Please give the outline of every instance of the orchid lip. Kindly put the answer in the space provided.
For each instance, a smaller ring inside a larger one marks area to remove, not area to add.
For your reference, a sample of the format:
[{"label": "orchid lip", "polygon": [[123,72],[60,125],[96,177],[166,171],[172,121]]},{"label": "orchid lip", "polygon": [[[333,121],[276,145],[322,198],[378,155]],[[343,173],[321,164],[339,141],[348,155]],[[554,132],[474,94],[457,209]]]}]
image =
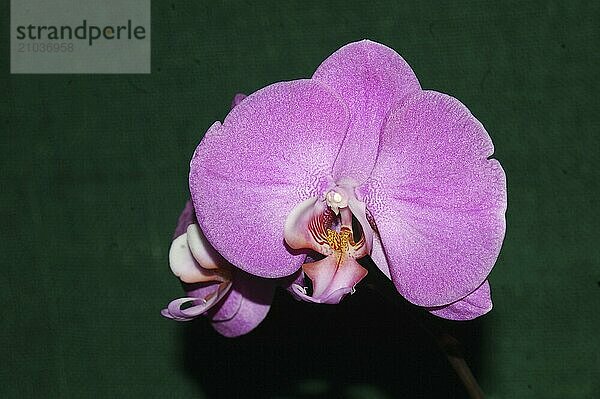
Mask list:
[{"label": "orchid lip", "polygon": [[[285,237],[286,241],[291,248],[312,250],[326,256],[326,258],[302,265],[303,272],[312,282],[312,294],[308,295],[307,288],[299,285],[293,289],[298,299],[316,303],[339,303],[345,295],[354,293],[356,284],[366,276],[367,271],[355,261],[369,254],[371,243],[368,228],[362,221],[367,218],[359,213],[365,211],[364,204],[360,207],[351,186],[338,184],[329,189],[321,198],[312,198],[298,205],[290,214],[286,222]],[[355,219],[359,221],[358,225],[353,223]]]}]

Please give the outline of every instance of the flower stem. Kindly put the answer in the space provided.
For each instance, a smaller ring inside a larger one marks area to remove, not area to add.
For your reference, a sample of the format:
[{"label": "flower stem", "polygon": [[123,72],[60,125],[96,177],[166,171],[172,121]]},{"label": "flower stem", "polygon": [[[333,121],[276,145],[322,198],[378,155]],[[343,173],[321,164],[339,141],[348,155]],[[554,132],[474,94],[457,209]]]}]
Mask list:
[{"label": "flower stem", "polygon": [[[433,334],[429,331],[427,332],[433,336],[439,348],[443,351],[447,359],[460,379],[468,393],[471,399],[484,399],[484,394],[463,355],[459,341],[448,333]],[[422,324],[422,328],[426,328]]]}]

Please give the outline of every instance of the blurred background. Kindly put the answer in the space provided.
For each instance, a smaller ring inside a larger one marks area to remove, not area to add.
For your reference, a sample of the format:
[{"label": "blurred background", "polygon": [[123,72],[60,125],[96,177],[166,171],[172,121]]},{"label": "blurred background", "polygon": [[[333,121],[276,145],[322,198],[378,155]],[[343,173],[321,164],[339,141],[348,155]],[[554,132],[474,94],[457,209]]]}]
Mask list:
[{"label": "blurred background", "polygon": [[[487,128],[508,178],[507,236],[497,264],[490,277],[495,307],[491,313],[472,323],[440,323],[460,339],[481,386],[490,398],[593,398],[600,390],[600,350],[599,179],[600,5],[587,1],[417,2],[194,1],[154,1],[152,7],[152,73],[148,75],[9,75],[9,58],[0,60],[1,191],[0,356],[0,397],[397,398],[467,398],[466,392],[432,339],[401,310],[365,287],[336,307],[310,306],[279,292],[267,320],[250,335],[234,340],[221,337],[203,320],[181,324],[161,318],[158,311],[181,293],[179,282],[170,273],[167,257],[174,224],[188,196],[187,179],[189,159],[207,127],[227,114],[234,93],[250,93],[273,82],[309,77],[322,60],[345,43],[369,37],[397,50],[413,68],[423,87],[448,93],[460,99]],[[0,4],[3,54],[8,54],[9,1]]]}]

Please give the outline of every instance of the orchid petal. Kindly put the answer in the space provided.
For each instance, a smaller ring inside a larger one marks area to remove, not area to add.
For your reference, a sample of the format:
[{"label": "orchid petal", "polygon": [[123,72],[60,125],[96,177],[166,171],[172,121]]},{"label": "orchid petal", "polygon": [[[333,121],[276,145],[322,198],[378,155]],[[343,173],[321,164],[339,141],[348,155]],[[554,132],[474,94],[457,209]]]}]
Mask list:
[{"label": "orchid petal", "polygon": [[341,288],[331,293],[326,297],[322,298],[320,297],[316,298],[307,294],[307,289],[303,287],[298,284],[293,284],[290,291],[294,297],[298,300],[319,304],[337,304],[347,295],[353,293],[353,288],[349,287]]},{"label": "orchid petal", "polygon": [[400,293],[412,303],[427,307],[447,305],[468,295],[483,283],[497,259],[505,232],[506,188],[505,175],[498,161],[487,158],[493,154],[493,143],[484,128],[458,100],[444,94],[430,91],[414,94],[389,117],[382,138],[378,159],[370,181],[357,189],[375,220],[385,252],[393,281]]},{"label": "orchid petal", "polygon": [[336,256],[332,255],[321,260],[311,263],[305,263],[302,268],[305,274],[309,277],[312,282],[313,290],[313,297],[316,298],[322,297],[325,292],[331,283],[338,268]]},{"label": "orchid petal", "polygon": [[381,240],[378,234],[374,234],[373,244],[372,251],[370,255],[371,258],[380,271],[381,270],[387,278],[391,279],[391,276],[388,263],[385,254],[384,250],[382,246]]},{"label": "orchid petal", "polygon": [[190,187],[195,208],[204,210],[197,221],[208,240],[223,257],[236,266],[252,274],[264,277],[279,277],[290,275],[300,267],[306,255],[292,255],[283,244],[283,230],[287,216],[298,203],[321,193],[330,182],[331,168],[344,136],[348,122],[348,111],[337,96],[324,86],[312,80],[300,80],[273,84],[247,97],[232,110],[222,125],[216,123],[211,127],[198,147],[191,162]]},{"label": "orchid petal", "polygon": [[473,292],[464,298],[458,301],[443,307],[428,309],[430,313],[442,318],[453,320],[472,320],[489,312],[492,308],[490,288],[488,281],[486,280],[482,285]]},{"label": "orchid petal", "polygon": [[219,321],[215,318],[212,324],[216,331],[227,337],[234,337],[246,334],[256,328],[268,314],[278,280],[257,278],[253,276],[249,276],[238,278],[236,274],[234,290],[240,293],[241,297],[241,301],[240,306],[234,316],[227,320]]},{"label": "orchid petal", "polygon": [[172,242],[169,253],[169,263],[173,274],[180,278],[181,281],[188,283],[192,283],[214,281],[223,281],[221,274],[215,271],[203,268],[193,257],[188,244],[188,234],[186,233],[176,238]]},{"label": "orchid petal", "polygon": [[[284,289],[289,293],[297,300],[301,301],[303,298],[298,295],[297,290],[300,289],[306,295],[306,288],[303,287],[304,281],[304,274],[300,269],[298,273],[295,278],[296,279],[291,280],[289,285]],[[306,260],[310,262],[317,261],[307,254]]]},{"label": "orchid petal", "polygon": [[197,224],[190,224],[187,229],[187,241],[191,252],[195,260],[205,269],[216,269],[230,266],[227,262],[217,253],[207,240]]},{"label": "orchid petal", "polygon": [[371,227],[368,222],[366,215],[366,206],[363,202],[359,201],[354,197],[350,197],[348,201],[348,206],[354,216],[358,221],[361,226],[365,241],[364,254],[357,254],[353,257],[360,258],[367,255],[372,251],[373,243],[373,232]]},{"label": "orchid petal", "polygon": [[[161,314],[166,317],[179,321],[188,321],[201,315],[211,309],[215,305],[231,290],[232,282],[225,282],[220,284],[205,297],[186,297],[177,299],[170,302],[166,309],[161,310]],[[186,308],[182,308],[182,306],[189,303],[194,304],[193,306]]]},{"label": "orchid petal", "polygon": [[354,288],[367,274],[367,270],[358,264],[354,258],[344,256],[341,262],[338,256],[332,255],[316,262],[304,264],[303,269],[304,273],[310,278],[313,284],[313,292],[310,301],[313,302],[335,304],[340,302],[344,295],[353,292]]},{"label": "orchid petal", "polygon": [[188,200],[185,205],[179,217],[173,237],[173,238],[177,238],[186,232],[189,225],[197,222],[194,208],[191,200]]},{"label": "orchid petal", "polygon": [[365,40],[346,45],[327,58],[318,68],[312,78],[333,88],[343,99],[349,107],[351,118],[351,124],[335,164],[333,178],[337,179],[349,176],[361,183],[365,181],[374,166],[382,127],[385,119],[391,108],[409,93],[420,90],[420,85],[413,71],[403,58],[393,50],[379,43]]},{"label": "orchid petal", "polygon": [[[226,294],[222,296],[220,301],[207,311],[206,316],[212,320],[227,320],[232,318],[237,312],[241,304],[241,295],[235,288],[235,280],[232,283],[232,288]],[[209,296],[218,289],[218,285],[213,283],[209,285],[200,284],[186,287],[187,295],[188,297],[205,298]]]},{"label": "orchid petal", "polygon": [[232,101],[231,108],[233,108],[236,106],[247,97],[247,95],[242,93],[236,93]]}]

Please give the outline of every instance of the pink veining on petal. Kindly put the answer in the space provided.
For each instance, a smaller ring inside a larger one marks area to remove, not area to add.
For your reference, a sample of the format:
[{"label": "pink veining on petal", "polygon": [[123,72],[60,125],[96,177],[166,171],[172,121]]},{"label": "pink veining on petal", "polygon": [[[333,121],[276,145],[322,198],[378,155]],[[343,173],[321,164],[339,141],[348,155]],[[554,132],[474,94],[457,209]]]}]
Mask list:
[{"label": "pink veining on petal", "polygon": [[319,253],[327,255],[331,253],[331,249],[327,243],[326,238],[327,230],[332,224],[335,216],[332,211],[328,208],[323,200],[313,197],[302,202],[295,207],[287,218],[284,229],[284,238],[286,243],[293,249],[310,249]]}]

